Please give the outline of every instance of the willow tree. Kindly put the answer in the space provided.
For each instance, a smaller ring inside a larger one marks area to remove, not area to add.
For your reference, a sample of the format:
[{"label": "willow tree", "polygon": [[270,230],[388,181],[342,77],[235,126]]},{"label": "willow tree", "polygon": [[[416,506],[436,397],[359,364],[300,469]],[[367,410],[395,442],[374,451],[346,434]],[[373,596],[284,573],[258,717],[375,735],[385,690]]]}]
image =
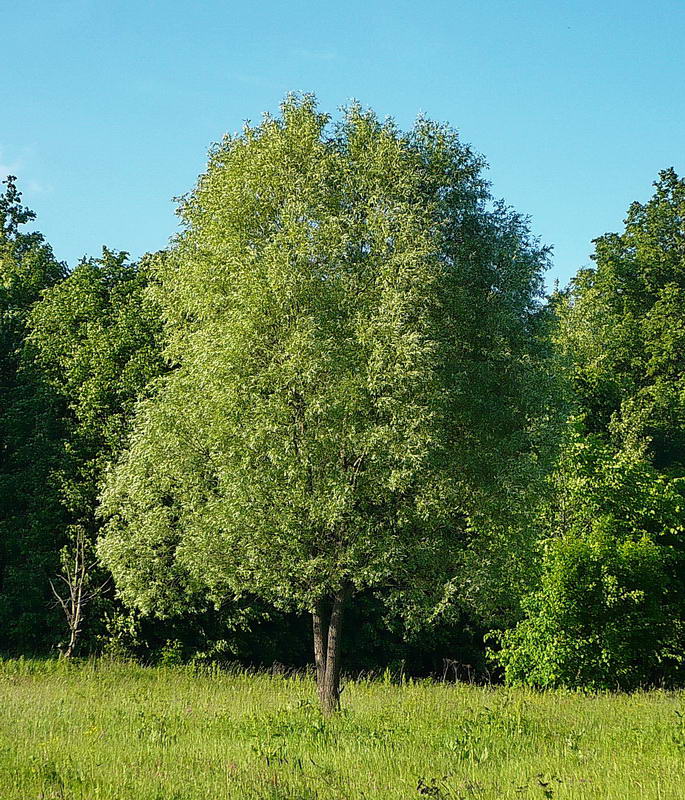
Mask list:
[{"label": "willow tree", "polygon": [[286,99],[281,113],[224,140],[212,150],[207,170],[179,208],[184,229],[157,268],[158,301],[163,309],[173,370],[159,382],[153,398],[140,404],[129,449],[111,473],[102,508],[111,517],[99,548],[125,601],[161,614],[183,600],[183,591],[203,591],[217,602],[242,593],[257,594],[278,606],[311,612],[319,696],[326,712],[339,706],[340,640],[344,609],[361,590],[374,589],[401,602],[408,617],[448,603],[459,559],[472,534],[473,511],[494,503],[528,441],[527,432],[536,400],[536,312],[545,252],[530,241],[524,221],[503,207],[491,206],[480,160],[451,129],[421,119],[408,134],[354,105],[334,127],[310,97]]}]

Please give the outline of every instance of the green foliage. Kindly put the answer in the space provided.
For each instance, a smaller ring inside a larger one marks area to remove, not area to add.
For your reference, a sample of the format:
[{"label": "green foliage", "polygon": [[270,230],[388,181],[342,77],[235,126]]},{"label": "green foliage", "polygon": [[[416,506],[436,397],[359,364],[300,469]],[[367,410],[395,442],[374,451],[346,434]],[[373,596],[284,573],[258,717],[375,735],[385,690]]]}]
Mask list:
[{"label": "green foliage", "polygon": [[685,182],[670,169],[661,173],[650,202],[631,204],[623,234],[608,234],[596,240],[595,269],[580,271],[568,291],[553,299],[559,327],[553,332],[561,375],[566,373],[574,393],[574,415],[535,525],[541,532],[540,574],[524,604],[524,620],[502,636],[503,650],[497,655],[509,681],[545,686],[590,686],[630,688],[647,683],[681,683],[685,678],[685,488],[685,293]]},{"label": "green foliage", "polygon": [[573,380],[589,430],[610,438],[618,445],[645,446],[647,455],[657,468],[675,475],[685,475],[685,226],[685,182],[671,169],[661,172],[652,198],[645,204],[634,203],[630,206],[623,234],[608,234],[596,240],[595,269],[581,271],[573,281],[567,306],[562,309],[560,343],[573,364]]},{"label": "green foliage", "polygon": [[509,682],[545,687],[576,686],[616,689],[631,689],[647,683],[682,683],[684,669],[682,645],[685,623],[684,591],[685,551],[683,547],[685,496],[685,481],[665,479],[639,457],[622,452],[615,453],[596,436],[586,435],[578,425],[571,429],[562,462],[553,477],[558,487],[544,523],[549,536],[541,545],[542,566],[539,588],[522,601],[526,619],[500,637],[502,648],[496,655]]},{"label": "green foliage", "polygon": [[125,434],[126,420],[139,394],[162,370],[161,323],[158,309],[145,291],[150,279],[146,258],[140,263],[129,263],[127,253],[116,253],[104,248],[101,259],[83,259],[67,277],[45,294],[31,315],[31,340],[36,347],[38,360],[52,384],[64,399],[69,411],[73,438],[79,436],[79,443],[104,459],[120,447]]},{"label": "green foliage", "polygon": [[307,609],[346,586],[383,591],[413,624],[440,599],[445,578],[453,576],[474,529],[469,522],[476,509],[484,519],[501,504],[514,464],[530,449],[529,424],[539,406],[540,360],[535,330],[545,252],[531,241],[524,221],[499,204],[490,210],[480,161],[451,129],[422,119],[408,134],[354,105],[333,129],[310,97],[286,99],[280,118],[271,117],[214,147],[207,170],[179,210],[185,227],[168,255],[156,262],[157,296],[167,326],[169,357],[177,367],[157,384],[155,396],[139,405],[130,447],[111,474],[102,502],[110,521],[99,549],[125,601],[147,611],[178,613],[193,593],[207,593],[217,602],[250,591],[283,608]]},{"label": "green foliage", "polygon": [[[339,593],[355,595],[343,649],[350,668],[436,673],[464,661],[482,670],[482,629],[502,629],[497,657],[509,681],[540,686],[631,688],[648,683],[682,684],[685,632],[685,182],[671,170],[661,172],[650,201],[630,205],[624,231],[596,239],[595,264],[541,306],[541,274],[548,252],[530,237],[526,221],[490,197],[481,159],[450,128],[422,119],[407,133],[354,105],[335,126],[309,96],[286,98],[280,113],[212,147],[206,172],[178,209],[184,227],[170,249],[135,262],[109,249],[67,272],[38,232],[23,231],[33,218],[10,176],[0,204],[0,650],[38,653],[55,644],[61,623],[50,603],[49,579],[73,556],[76,540],[103,558],[86,580],[92,589],[112,571],[127,611],[110,593],[97,599],[84,631],[89,651],[105,645],[110,655],[163,661],[305,664],[311,627],[303,612]],[[483,720],[477,715],[452,742],[466,760],[481,763],[492,758]],[[418,794],[444,796],[445,780],[425,773],[418,782]],[[67,791],[52,759],[38,770],[56,793]],[[546,794],[555,780],[539,779]]]},{"label": "green foliage", "polygon": [[[52,476],[63,511],[60,527],[65,547],[64,557],[69,558],[79,535],[92,547],[100,525],[95,517],[96,499],[105,468],[124,443],[129,420],[136,400],[153,378],[162,371],[161,322],[158,310],[145,291],[150,278],[146,263],[129,263],[125,252],[115,253],[104,248],[101,259],[85,259],[64,279],[46,291],[32,310],[28,321],[29,339],[36,366],[60,404],[58,409],[62,436],[59,458],[52,467]],[[100,567],[85,577],[92,587],[106,577]],[[99,598],[98,618],[110,604]]]},{"label": "green foliage", "polygon": [[[51,606],[50,583],[64,558],[71,559],[74,542],[83,535],[91,546],[98,526],[94,516],[95,502],[104,467],[121,446],[134,400],[162,366],[159,313],[142,290],[149,280],[146,267],[126,263],[126,254],[104,251],[102,259],[85,260],[68,275],[38,233],[22,233],[20,227],[35,216],[22,206],[13,179],[9,178],[6,192],[0,198],[0,376],[4,401],[0,413],[0,599],[0,625],[3,648],[38,651],[53,644],[60,626]],[[103,580],[102,570],[97,570],[91,581]]]},{"label": "green foliage", "polygon": [[33,310],[30,319],[30,341],[35,350],[36,361],[53,390],[62,399],[65,435],[64,452],[58,471],[63,503],[74,518],[74,524],[84,524],[92,531],[95,501],[102,472],[114,453],[120,449],[125,439],[127,422],[137,398],[162,369],[160,313],[144,291],[149,279],[146,264],[128,264],[126,252],[114,253],[104,248],[102,259],[83,260],[65,279],[45,293]]},{"label": "green foliage", "polygon": [[65,266],[55,259],[40,233],[22,231],[22,226],[34,219],[34,214],[23,206],[14,178],[5,180],[6,190],[0,196],[0,589],[0,649],[38,650],[54,621],[46,610],[50,595],[47,576],[58,562],[62,542],[55,529],[61,522],[61,508],[50,475],[59,447],[60,431],[56,411],[59,402],[34,363],[32,349],[25,343],[29,315],[42,290],[57,283],[64,276]]}]

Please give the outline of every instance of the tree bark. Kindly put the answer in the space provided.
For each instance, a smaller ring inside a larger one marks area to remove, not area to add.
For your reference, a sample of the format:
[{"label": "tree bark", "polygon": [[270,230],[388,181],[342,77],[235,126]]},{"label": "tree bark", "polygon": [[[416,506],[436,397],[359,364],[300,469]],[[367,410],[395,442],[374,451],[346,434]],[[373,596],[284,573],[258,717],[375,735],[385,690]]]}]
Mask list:
[{"label": "tree bark", "polygon": [[313,619],[314,649],[319,700],[323,713],[328,715],[340,709],[340,646],[342,635],[342,625],[345,606],[349,593],[348,587],[343,587],[332,599],[330,615],[326,615],[326,605],[321,601],[317,602],[312,613]]},{"label": "tree bark", "polygon": [[316,670],[317,689],[321,698],[321,688],[324,682],[326,667],[326,657],[328,633],[325,604],[321,601],[317,601],[312,613],[313,625],[314,651]]}]

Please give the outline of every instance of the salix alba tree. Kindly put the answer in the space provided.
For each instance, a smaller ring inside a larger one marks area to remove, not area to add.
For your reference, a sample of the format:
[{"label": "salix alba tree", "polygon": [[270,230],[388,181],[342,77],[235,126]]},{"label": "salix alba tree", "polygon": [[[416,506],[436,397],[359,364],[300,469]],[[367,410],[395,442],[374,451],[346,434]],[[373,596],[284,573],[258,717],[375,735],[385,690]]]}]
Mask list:
[{"label": "salix alba tree", "polygon": [[447,602],[446,584],[455,592],[456,565],[473,532],[472,515],[502,502],[502,490],[524,450],[536,400],[537,358],[535,320],[546,253],[530,239],[524,221],[501,206],[491,205],[480,159],[449,128],[421,119],[408,134],[354,105],[334,127],[310,97],[286,99],[280,117],[269,117],[213,148],[207,170],[179,208],[185,228],[158,267],[158,294],[169,336],[168,356],[176,367],[160,381],[153,398],[140,404],[128,451],[113,470],[103,497],[103,511],[111,517],[99,553],[113,571],[122,598],[149,611],[182,602],[183,591],[201,591],[216,600],[249,591],[279,606],[311,611],[319,696],[325,712],[339,706],[340,640],[344,609],[361,590],[375,589],[401,601],[408,617]]}]

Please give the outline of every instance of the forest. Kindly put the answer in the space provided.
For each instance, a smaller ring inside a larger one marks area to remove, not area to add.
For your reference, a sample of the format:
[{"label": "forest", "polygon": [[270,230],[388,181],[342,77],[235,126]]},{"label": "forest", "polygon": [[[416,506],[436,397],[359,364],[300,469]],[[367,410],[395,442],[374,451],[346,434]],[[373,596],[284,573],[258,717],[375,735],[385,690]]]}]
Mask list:
[{"label": "forest", "polygon": [[528,219],[494,197],[483,158],[447,126],[421,118],[408,132],[354,104],[335,122],[308,95],[287,97],[279,112],[214,145],[196,186],[178,202],[180,228],[167,248],[132,261],[126,252],[107,248],[70,266],[56,259],[10,175],[0,198],[0,651],[5,658],[108,658],[149,664],[296,669],[314,664],[321,706],[330,713],[340,706],[340,674],[402,675],[555,689],[624,690],[685,685],[685,180],[667,167],[656,178],[650,200],[628,206],[623,231],[596,234],[592,267],[579,269],[569,286],[544,289],[551,250],[532,235]]}]

